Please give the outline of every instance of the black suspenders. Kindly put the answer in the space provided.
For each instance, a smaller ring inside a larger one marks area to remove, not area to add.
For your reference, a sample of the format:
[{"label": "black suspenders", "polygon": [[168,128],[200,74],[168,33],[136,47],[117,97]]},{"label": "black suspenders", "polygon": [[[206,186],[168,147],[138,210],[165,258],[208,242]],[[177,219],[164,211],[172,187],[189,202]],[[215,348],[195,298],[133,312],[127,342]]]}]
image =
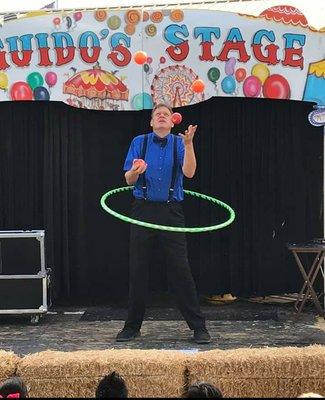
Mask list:
[{"label": "black suspenders", "polygon": [[[143,192],[144,199],[147,200],[147,192],[146,179],[145,174],[146,176],[146,172],[145,172],[141,175],[141,179],[142,177],[141,185]],[[141,158],[141,159],[145,161],[146,149],[147,151],[148,135],[146,134],[145,133],[142,147]]]},{"label": "black suspenders", "polygon": [[[177,139],[172,134],[173,140],[173,165],[171,182],[168,195],[168,199],[167,201],[168,203],[173,200],[173,195],[176,178],[177,172]],[[144,172],[141,176],[142,180],[141,185],[143,192],[144,199],[147,200],[147,191],[146,176],[145,178],[146,172]],[[148,135],[146,134],[145,133],[142,148],[141,157],[144,161],[145,159],[146,152],[147,148],[148,140]]]}]

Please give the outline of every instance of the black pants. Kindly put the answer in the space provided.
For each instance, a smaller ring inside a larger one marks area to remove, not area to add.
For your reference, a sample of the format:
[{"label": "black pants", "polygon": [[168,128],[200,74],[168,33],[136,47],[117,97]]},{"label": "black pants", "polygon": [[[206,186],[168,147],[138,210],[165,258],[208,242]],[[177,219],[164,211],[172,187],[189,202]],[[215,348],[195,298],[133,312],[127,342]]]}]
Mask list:
[{"label": "black pants", "polygon": [[[154,260],[150,260],[150,251],[155,242],[157,236],[162,247],[166,255],[167,267],[167,275],[169,283],[175,295],[178,306],[190,329],[200,328],[205,327],[205,317],[201,314],[195,285],[190,268],[187,255],[187,250],[186,237],[184,233],[170,232],[145,228],[132,224],[130,234],[130,266],[129,299],[128,317],[125,323],[125,327],[140,329],[143,321],[145,310],[149,280],[149,273],[150,261],[154,264]],[[135,200],[133,204],[131,216],[135,219],[162,225],[175,226],[183,227],[185,223],[181,204],[177,202],[165,203],[153,202],[142,200]]]}]

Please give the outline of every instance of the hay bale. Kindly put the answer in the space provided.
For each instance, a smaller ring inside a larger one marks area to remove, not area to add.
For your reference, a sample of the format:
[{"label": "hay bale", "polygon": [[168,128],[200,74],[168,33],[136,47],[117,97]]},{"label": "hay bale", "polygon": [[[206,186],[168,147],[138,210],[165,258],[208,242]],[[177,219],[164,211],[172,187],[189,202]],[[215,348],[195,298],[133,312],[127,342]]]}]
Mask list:
[{"label": "hay bale", "polygon": [[0,350],[0,379],[1,381],[6,379],[14,375],[16,372],[19,361],[19,357],[12,352],[8,352],[6,351]]},{"label": "hay bale", "polygon": [[309,347],[299,348],[294,347],[253,349],[215,350],[195,354],[187,363],[189,384],[199,381],[207,381],[219,387],[226,397],[295,397],[305,392],[316,392],[325,395],[325,346],[315,345]]},{"label": "hay bale", "polygon": [[26,383],[31,397],[94,397],[96,388],[99,381],[103,376],[114,371],[118,372],[126,381],[130,397],[179,397],[183,391],[185,382],[185,373],[186,355],[182,353],[173,351],[145,350],[106,350],[102,351],[87,351],[65,352],[47,351],[27,356],[22,359],[18,367],[18,373]]}]

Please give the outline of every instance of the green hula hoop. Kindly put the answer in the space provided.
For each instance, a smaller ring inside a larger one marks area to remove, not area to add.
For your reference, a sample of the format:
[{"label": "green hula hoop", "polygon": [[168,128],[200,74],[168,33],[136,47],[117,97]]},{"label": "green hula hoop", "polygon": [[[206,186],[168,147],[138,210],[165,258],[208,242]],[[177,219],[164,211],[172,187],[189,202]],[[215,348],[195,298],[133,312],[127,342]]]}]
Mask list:
[{"label": "green hula hoop", "polygon": [[130,190],[132,190],[134,186],[129,186],[125,187],[122,187],[111,190],[106,193],[101,197],[100,204],[104,210],[122,221],[138,225],[148,228],[167,231],[176,232],[196,233],[212,231],[216,230],[221,229],[229,225],[234,221],[235,217],[235,212],[230,206],[223,202],[215,198],[196,192],[188,190],[184,190],[185,194],[197,197],[211,202],[220,206],[224,208],[229,212],[229,216],[228,220],[222,223],[215,225],[203,227],[177,227],[154,224],[134,219],[124,215],[116,212],[106,205],[106,199],[118,193]]}]

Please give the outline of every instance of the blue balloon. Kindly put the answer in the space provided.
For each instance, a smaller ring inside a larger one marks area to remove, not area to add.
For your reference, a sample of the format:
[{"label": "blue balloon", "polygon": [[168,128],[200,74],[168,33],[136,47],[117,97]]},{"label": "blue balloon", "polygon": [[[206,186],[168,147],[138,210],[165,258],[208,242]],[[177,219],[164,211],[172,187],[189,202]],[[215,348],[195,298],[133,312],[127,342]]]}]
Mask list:
[{"label": "blue balloon", "polygon": [[132,99],[132,107],[134,110],[151,109],[153,108],[153,102],[152,98],[150,94],[143,92],[145,93],[139,93],[135,95]]},{"label": "blue balloon", "polygon": [[36,87],[33,92],[35,101],[36,100],[43,101],[47,101],[51,98],[50,97],[48,90],[45,87],[39,86],[40,87]]},{"label": "blue balloon", "polygon": [[231,94],[235,92],[236,87],[236,83],[234,77],[232,76],[227,76],[222,80],[221,85],[223,92],[227,94]]}]

